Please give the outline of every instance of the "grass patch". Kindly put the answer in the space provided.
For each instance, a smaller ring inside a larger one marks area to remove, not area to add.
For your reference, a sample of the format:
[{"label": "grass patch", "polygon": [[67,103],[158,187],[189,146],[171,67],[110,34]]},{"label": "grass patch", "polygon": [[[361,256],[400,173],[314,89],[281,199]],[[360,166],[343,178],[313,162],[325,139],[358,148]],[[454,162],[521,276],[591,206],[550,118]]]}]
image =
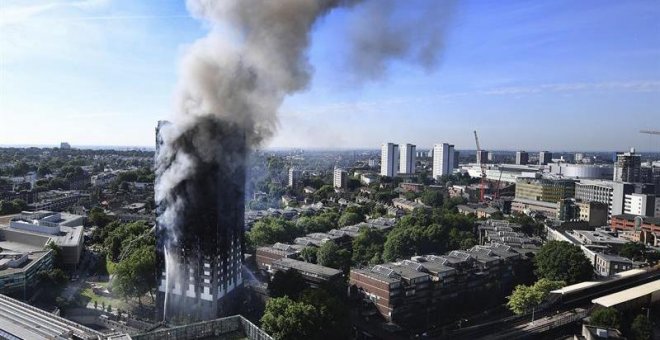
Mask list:
[{"label": "grass patch", "polygon": [[[91,285],[86,283],[84,287],[80,292],[81,301],[86,301],[93,304],[95,301],[98,305],[100,309],[104,303],[106,307],[111,304],[113,310],[120,309],[125,309],[128,307],[125,301],[121,299],[109,296],[99,295],[95,294]],[[109,282],[102,282],[94,284],[106,288],[109,286]]]}]

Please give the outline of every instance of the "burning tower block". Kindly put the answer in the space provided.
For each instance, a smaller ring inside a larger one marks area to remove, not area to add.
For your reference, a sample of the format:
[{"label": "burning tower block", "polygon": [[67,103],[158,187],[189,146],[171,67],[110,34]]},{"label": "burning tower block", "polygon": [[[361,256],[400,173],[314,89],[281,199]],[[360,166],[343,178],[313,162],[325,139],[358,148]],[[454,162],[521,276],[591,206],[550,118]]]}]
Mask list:
[{"label": "burning tower block", "polygon": [[[171,322],[207,320],[235,313],[238,305],[242,283],[242,253],[244,242],[244,196],[246,144],[244,131],[231,123],[210,117],[200,119],[193,125],[172,139],[164,137],[173,126],[168,122],[159,122],[156,132],[157,185],[163,193],[157,196],[157,273],[158,277],[157,310],[159,317]],[[167,176],[179,177],[174,182]],[[187,161],[176,162],[177,157]],[[182,163],[185,169],[180,169]]]}]

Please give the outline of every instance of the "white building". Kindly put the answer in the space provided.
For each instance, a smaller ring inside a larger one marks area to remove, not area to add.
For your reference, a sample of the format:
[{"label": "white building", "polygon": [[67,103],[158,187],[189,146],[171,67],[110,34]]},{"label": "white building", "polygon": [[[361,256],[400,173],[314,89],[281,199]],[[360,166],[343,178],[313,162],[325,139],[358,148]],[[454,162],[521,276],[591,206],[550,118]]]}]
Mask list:
[{"label": "white building", "polygon": [[435,144],[433,148],[433,167],[432,172],[433,178],[437,178],[444,175],[448,175],[452,174],[454,167],[454,145],[445,143],[441,144]]},{"label": "white building", "polygon": [[624,213],[629,214],[640,216],[656,217],[660,217],[660,200],[654,195],[641,194],[635,193],[625,195],[624,204]]},{"label": "white building", "polygon": [[288,177],[288,186],[292,188],[296,188],[302,183],[300,183],[302,175],[302,171],[294,168],[290,168],[289,170]]},{"label": "white building", "polygon": [[393,177],[397,175],[397,168],[399,161],[399,154],[398,145],[391,143],[383,143],[381,149],[381,175],[384,176]]},{"label": "white building", "polygon": [[416,146],[412,144],[399,144],[400,152],[400,158],[399,173],[408,174],[415,174],[416,150]]},{"label": "white building", "polygon": [[337,188],[345,188],[347,187],[348,179],[348,173],[343,169],[339,168],[335,168],[334,170],[333,183],[334,187]]}]

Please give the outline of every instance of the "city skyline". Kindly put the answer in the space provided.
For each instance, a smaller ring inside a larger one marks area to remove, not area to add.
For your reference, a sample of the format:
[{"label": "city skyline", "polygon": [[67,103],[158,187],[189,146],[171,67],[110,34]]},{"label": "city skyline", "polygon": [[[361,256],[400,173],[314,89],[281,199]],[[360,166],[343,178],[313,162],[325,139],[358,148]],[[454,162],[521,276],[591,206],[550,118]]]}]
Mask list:
[{"label": "city skyline", "polygon": [[[415,144],[424,149],[440,141],[449,141],[459,149],[473,149],[472,129],[478,130],[485,150],[622,151],[634,147],[641,152],[658,150],[657,137],[639,134],[640,129],[659,129],[660,113],[660,51],[657,47],[660,11],[651,1],[570,3],[549,1],[526,4],[504,2],[495,9],[482,2],[458,3],[449,16],[444,49],[434,70],[418,69],[399,63],[390,64],[384,77],[375,81],[360,81],[343,65],[344,45],[332,35],[355,16],[341,9],[332,13],[314,29],[309,59],[315,70],[310,88],[286,99],[280,111],[279,130],[263,148],[377,148],[384,141]],[[1,145],[57,145],[63,140],[75,145],[151,146],[154,122],[170,117],[179,59],[187,43],[205,34],[208,29],[190,17],[183,3],[167,2],[157,9],[125,1],[39,2],[28,5],[9,1],[0,6],[1,45],[12,47],[0,50],[0,119],[6,128],[0,139]]]}]

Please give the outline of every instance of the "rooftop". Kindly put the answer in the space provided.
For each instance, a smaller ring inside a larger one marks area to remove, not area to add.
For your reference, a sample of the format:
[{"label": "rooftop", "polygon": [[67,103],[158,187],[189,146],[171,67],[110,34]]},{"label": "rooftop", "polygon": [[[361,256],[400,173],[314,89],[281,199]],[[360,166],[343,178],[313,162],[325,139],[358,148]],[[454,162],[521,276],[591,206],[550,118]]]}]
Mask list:
[{"label": "rooftop", "polygon": [[109,335],[100,333],[82,325],[78,324],[44,311],[3,295],[0,295],[0,337],[13,339],[15,338],[37,340],[64,339],[76,338],[81,339],[107,339]]},{"label": "rooftop", "polygon": [[660,292],[660,279],[652,282],[648,283],[619,292],[601,297],[596,299],[592,300],[592,303],[600,305],[606,307],[610,307],[618,305],[653,293]]},{"label": "rooftop", "polygon": [[283,268],[290,268],[299,271],[312,274],[318,275],[325,278],[328,278],[340,275],[342,272],[339,270],[310,263],[293,259],[286,258],[282,258],[275,261],[273,263],[274,266],[279,266]]}]

